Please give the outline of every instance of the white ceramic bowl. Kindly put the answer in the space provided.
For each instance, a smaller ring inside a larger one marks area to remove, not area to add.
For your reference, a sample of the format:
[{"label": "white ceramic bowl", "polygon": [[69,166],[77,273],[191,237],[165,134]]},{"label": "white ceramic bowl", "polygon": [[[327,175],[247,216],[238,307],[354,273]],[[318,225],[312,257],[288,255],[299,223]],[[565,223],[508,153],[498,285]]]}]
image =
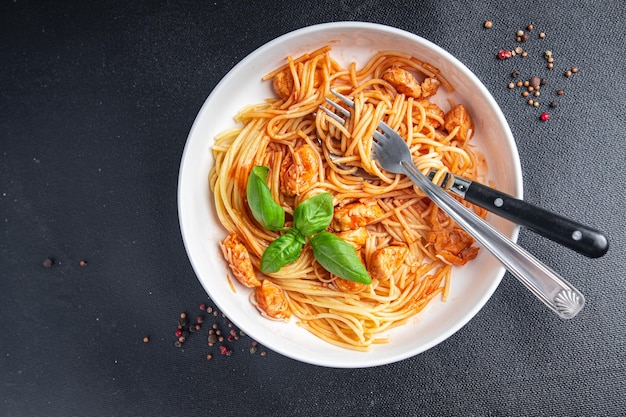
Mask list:
[{"label": "white ceramic bowl", "polygon": [[[273,95],[270,82],[262,82],[261,77],[284,63],[287,55],[297,56],[327,44],[332,44],[332,56],[343,65],[355,60],[360,67],[379,50],[401,50],[436,66],[454,87],[453,100],[466,106],[473,118],[476,130],[473,142],[484,155],[488,165],[488,176],[500,190],[521,198],[522,176],[516,147],[509,127],[502,113],[487,89],[466,67],[451,55],[432,43],[411,33],[377,24],[353,22],[337,22],[307,27],[284,35],[257,49],[232,69],[212,91],[198,114],[188,137],[180,167],[178,197],[180,225],[185,246],[196,274],[210,297],[234,324],[260,343],[274,351],[297,360],[322,366],[348,368],[375,366],[395,362],[418,354],[436,345],[452,335],[465,324],[483,307],[497,287],[505,270],[485,249],[481,250],[476,260],[454,271],[449,299],[445,302],[435,300],[422,312],[408,323],[389,332],[391,343],[373,347],[370,352],[363,353],[339,348],[322,341],[296,325],[294,321],[288,323],[265,320],[248,301],[249,291],[233,279],[236,292],[232,290],[226,278],[228,271],[218,244],[227,234],[218,222],[208,184],[208,173],[213,163],[211,148],[217,134],[235,125],[232,118],[244,105],[260,102]],[[488,220],[507,236],[517,239],[518,227],[490,214]],[[438,100],[446,100],[446,94],[440,89]]]}]

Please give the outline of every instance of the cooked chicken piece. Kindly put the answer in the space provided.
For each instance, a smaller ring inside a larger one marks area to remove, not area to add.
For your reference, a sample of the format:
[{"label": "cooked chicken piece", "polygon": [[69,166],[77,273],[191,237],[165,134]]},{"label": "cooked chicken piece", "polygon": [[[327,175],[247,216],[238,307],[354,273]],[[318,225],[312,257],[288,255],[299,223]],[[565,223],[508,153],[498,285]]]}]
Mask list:
[{"label": "cooked chicken piece", "polygon": [[428,233],[427,240],[429,243],[433,244],[436,254],[446,262],[453,265],[464,265],[470,260],[474,259],[478,255],[479,248],[471,245],[475,242],[469,234],[462,229],[455,227],[451,230],[446,228],[436,227]]},{"label": "cooked chicken piece", "polygon": [[261,286],[256,287],[255,292],[255,296],[258,308],[269,317],[276,319],[281,319],[285,320],[291,317],[291,313],[286,296],[281,287],[273,283],[269,279],[265,279]]},{"label": "cooked chicken piece", "polygon": [[253,287],[260,286],[261,282],[257,278],[253,268],[247,248],[241,243],[238,237],[235,233],[231,233],[220,245],[224,256],[229,265],[233,274],[239,282],[248,287]]},{"label": "cooked chicken piece", "polygon": [[309,144],[305,144],[295,147],[293,152],[286,155],[282,162],[280,171],[281,187],[281,191],[289,196],[299,195],[307,190],[317,181],[319,170],[319,160],[317,154],[313,148]]},{"label": "cooked chicken piece", "polygon": [[338,233],[337,236],[353,246],[357,251],[362,248],[365,244],[368,237],[367,231],[365,227],[361,227],[354,230],[348,230]]},{"label": "cooked chicken piece", "polygon": [[470,131],[473,131],[474,127],[472,120],[467,110],[462,104],[457,104],[444,116],[444,127],[448,133],[452,132],[457,126],[461,126],[457,133],[456,137],[463,143],[469,139]]},{"label": "cooked chicken piece", "polygon": [[424,80],[421,84],[421,88],[422,92],[421,97],[426,98],[432,96],[436,94],[441,83],[438,79],[433,77],[429,77]]},{"label": "cooked chicken piece", "polygon": [[371,223],[383,215],[384,213],[374,199],[365,203],[358,202],[335,208],[333,217],[332,228],[337,231],[341,231],[354,230],[367,225]]},{"label": "cooked chicken piece", "polygon": [[278,96],[284,99],[289,97],[292,93],[294,86],[294,80],[292,76],[291,72],[289,68],[285,68],[274,76],[272,81],[274,90]]},{"label": "cooked chicken piece", "polygon": [[369,269],[371,277],[380,281],[388,281],[403,263],[409,253],[408,247],[404,245],[395,245],[379,249],[379,250],[374,253],[370,261]]},{"label": "cooked chicken piece", "polygon": [[392,66],[383,73],[382,78],[391,84],[398,92],[410,97],[420,98],[422,94],[422,90],[420,85],[416,78],[409,72],[397,66]]},{"label": "cooked chicken piece", "polygon": [[368,286],[365,284],[356,282],[345,279],[339,277],[335,277],[333,281],[334,286],[340,291],[347,293],[357,293],[362,291]]},{"label": "cooked chicken piece", "polygon": [[436,94],[441,83],[438,79],[430,77],[425,79],[420,85],[419,81],[410,72],[397,66],[392,66],[383,73],[382,78],[391,84],[400,93],[404,94],[409,97],[418,98],[425,98]]}]

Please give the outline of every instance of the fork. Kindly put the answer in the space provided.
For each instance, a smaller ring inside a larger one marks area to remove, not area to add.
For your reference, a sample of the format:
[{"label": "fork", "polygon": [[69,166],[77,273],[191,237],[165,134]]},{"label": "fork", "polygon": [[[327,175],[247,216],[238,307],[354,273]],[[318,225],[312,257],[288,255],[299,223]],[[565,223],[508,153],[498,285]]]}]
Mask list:
[{"label": "fork", "polygon": [[[575,317],[585,305],[585,298],[578,290],[553,270],[521,247],[509,239],[487,222],[452,197],[433,183],[417,169],[413,162],[411,153],[404,139],[382,120],[373,134],[373,155],[383,169],[392,173],[406,175],[438,206],[504,265],[507,270],[521,282],[547,306],[562,318],[567,319]],[[325,101],[346,118],[351,116],[350,111],[327,97]],[[331,93],[352,109],[355,103],[347,97],[331,89]],[[319,107],[327,114],[336,120],[343,120],[340,116],[325,107]]]}]

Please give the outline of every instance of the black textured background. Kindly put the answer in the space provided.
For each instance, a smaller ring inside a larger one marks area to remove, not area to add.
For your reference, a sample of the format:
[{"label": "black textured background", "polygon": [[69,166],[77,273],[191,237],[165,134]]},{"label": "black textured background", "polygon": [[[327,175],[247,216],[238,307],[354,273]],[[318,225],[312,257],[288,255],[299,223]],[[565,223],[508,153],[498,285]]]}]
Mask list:
[{"label": "black textured background", "polygon": [[[567,1],[262,1],[0,1],[0,416],[242,416],[585,415],[624,415],[626,408],[625,253],[626,63],[624,51],[626,8],[622,0],[601,2]],[[368,369],[344,370],[322,368],[293,361],[260,346],[256,354],[249,353],[251,339],[244,337],[233,344],[234,354],[206,360],[205,331],[190,338],[183,349],[175,349],[173,333],[181,310],[195,315],[201,302],[210,303],[189,264],[179,232],[176,197],[178,168],[185,141],[196,114],[213,87],[241,59],[266,42],[289,31],[319,22],[357,20],[388,24],[417,34],[450,51],[478,75],[500,104],[516,138],[524,175],[525,199],[608,232],[611,245],[608,255],[592,261],[524,230],[518,242],[573,282],[587,296],[587,307],[572,321],[559,320],[508,274],[486,307],[457,334],[429,351],[396,364]],[[549,77],[544,96],[562,87],[565,92],[547,123],[537,120],[542,109],[532,108],[506,86],[513,68]],[[515,47],[514,32],[531,22],[535,25],[526,60],[497,61],[498,49]],[[539,54],[546,49],[553,49],[557,67],[549,73]],[[567,79],[562,71],[576,65],[581,71]],[[47,256],[56,260],[51,269],[41,266]],[[491,31],[481,27],[486,18],[495,22]],[[540,42],[535,36],[542,30],[547,37]]]}]

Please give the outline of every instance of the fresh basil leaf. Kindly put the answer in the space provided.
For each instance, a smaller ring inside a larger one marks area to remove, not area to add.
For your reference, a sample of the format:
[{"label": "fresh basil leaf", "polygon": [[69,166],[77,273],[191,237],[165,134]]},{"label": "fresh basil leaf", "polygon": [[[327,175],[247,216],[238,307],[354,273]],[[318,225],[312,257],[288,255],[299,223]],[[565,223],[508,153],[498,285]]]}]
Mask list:
[{"label": "fresh basil leaf", "polygon": [[309,238],[313,253],[318,262],[328,271],[339,277],[352,281],[365,284],[371,284],[371,278],[365,267],[359,258],[354,247],[337,236],[329,232],[321,232]]},{"label": "fresh basil leaf", "polygon": [[247,194],[248,204],[252,212],[254,218],[265,228],[269,230],[283,230],[285,215],[283,208],[273,200],[270,189],[267,185],[267,181],[269,168],[265,166],[255,166],[250,173],[247,184]]},{"label": "fresh basil leaf", "polygon": [[261,261],[260,268],[263,273],[270,273],[277,272],[284,265],[294,262],[299,256],[301,252],[304,240],[302,236],[298,236],[298,232],[291,231],[282,235],[275,240],[267,247],[262,256]]},{"label": "fresh basil leaf", "polygon": [[310,236],[327,228],[331,223],[333,216],[333,199],[330,193],[325,192],[316,195],[304,201],[297,206],[294,211],[294,227],[305,236]]}]

